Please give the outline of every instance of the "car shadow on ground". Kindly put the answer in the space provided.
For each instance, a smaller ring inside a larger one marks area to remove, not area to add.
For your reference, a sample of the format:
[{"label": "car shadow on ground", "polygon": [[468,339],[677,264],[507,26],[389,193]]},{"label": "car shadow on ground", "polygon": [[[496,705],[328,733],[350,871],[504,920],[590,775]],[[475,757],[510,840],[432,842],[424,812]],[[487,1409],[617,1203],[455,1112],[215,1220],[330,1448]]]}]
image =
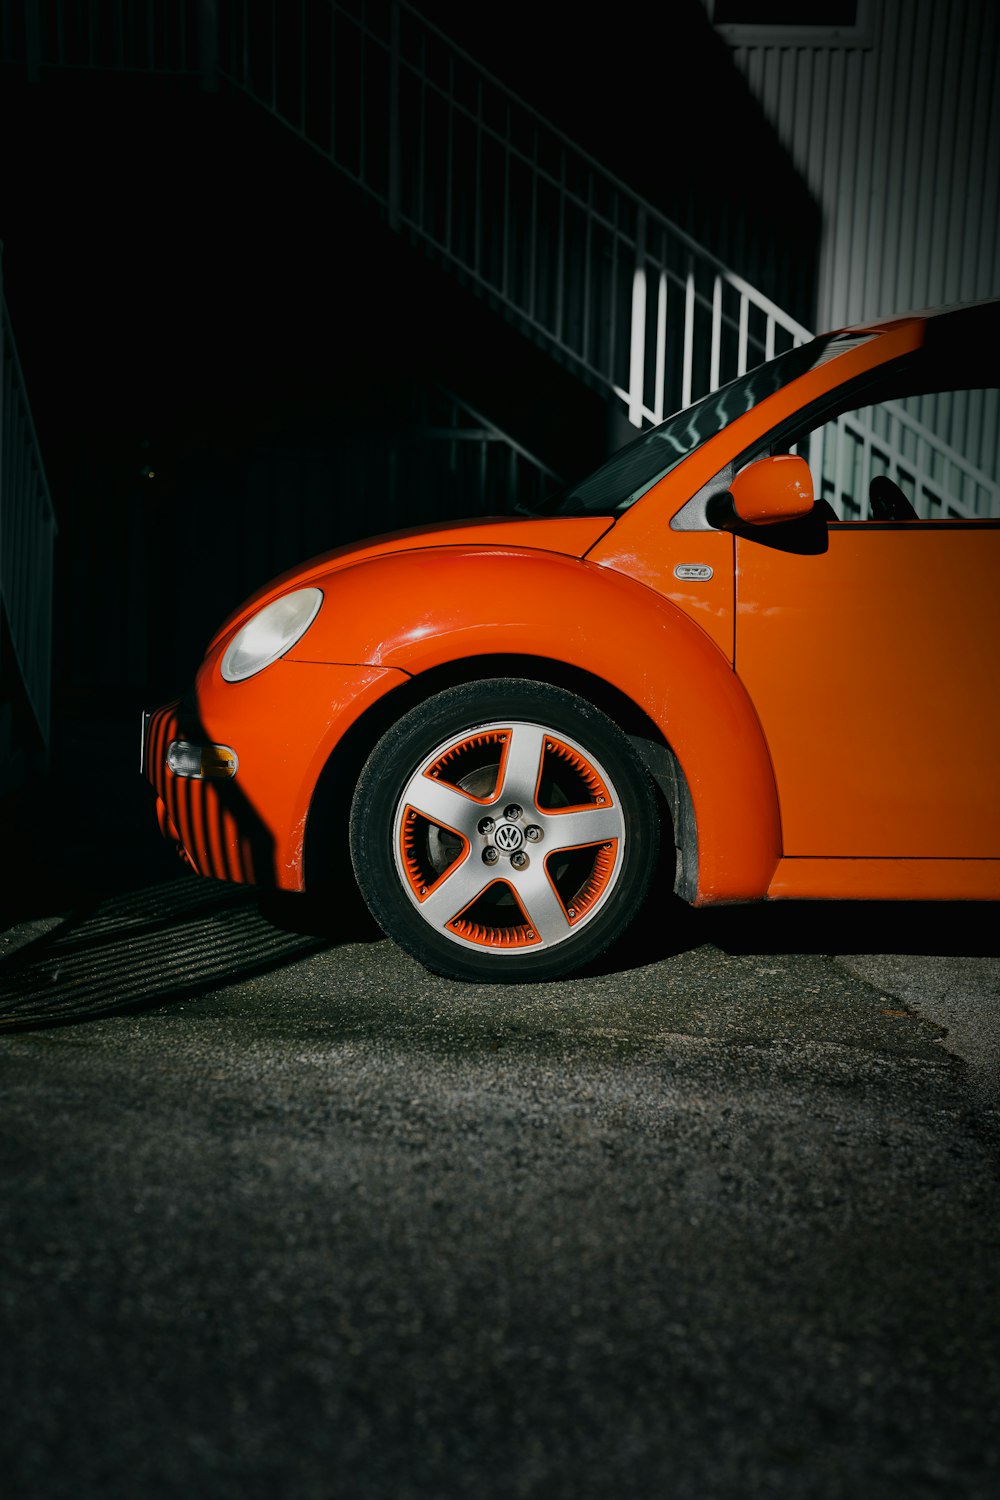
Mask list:
[{"label": "car shadow on ground", "polygon": [[[611,949],[575,977],[617,973],[648,966],[708,944],[732,954],[897,954],[976,957],[1000,955],[1000,923],[995,902],[761,902],[748,905],[695,909],[675,896],[670,886],[656,885],[636,923]],[[357,895],[340,892],[336,902],[326,895],[315,899],[282,892],[259,895],[259,908],[268,921],[285,932],[313,936],[332,944],[343,941],[346,933],[353,942],[377,941],[384,936]]]},{"label": "car shadow on ground", "polygon": [[694,909],[669,892],[654,896],[632,929],[587,973],[618,972],[643,967],[709,943],[730,954],[792,955],[885,954],[985,957],[1000,955],[1000,920],[996,902],[961,902],[789,901]]},{"label": "car shadow on ground", "polygon": [[[170,878],[94,897],[0,962],[0,1033],[68,1025],[179,1004],[280,970],[337,947],[387,941],[351,884],[313,898],[224,884],[183,871]],[[708,945],[733,955],[882,954],[993,956],[1000,952],[996,906],[988,903],[780,903],[696,910],[659,888],[632,929],[598,961],[567,980],[626,974]]]}]

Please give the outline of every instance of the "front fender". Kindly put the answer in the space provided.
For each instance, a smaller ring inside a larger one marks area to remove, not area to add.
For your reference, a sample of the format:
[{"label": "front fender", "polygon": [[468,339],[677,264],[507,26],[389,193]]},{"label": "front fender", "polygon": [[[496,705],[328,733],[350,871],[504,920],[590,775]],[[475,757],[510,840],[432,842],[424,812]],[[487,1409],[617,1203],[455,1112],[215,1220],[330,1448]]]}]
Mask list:
[{"label": "front fender", "polygon": [[326,599],[315,622],[287,659],[302,662],[350,662],[416,674],[488,654],[543,657],[600,677],[634,702],[656,724],[679,761],[690,791],[698,834],[697,904],[754,899],[765,894],[781,854],[778,802],[769,754],[752,702],[718,647],[692,620],[659,594],[608,568],[552,553],[508,547],[438,547],[372,558],[317,581]]}]

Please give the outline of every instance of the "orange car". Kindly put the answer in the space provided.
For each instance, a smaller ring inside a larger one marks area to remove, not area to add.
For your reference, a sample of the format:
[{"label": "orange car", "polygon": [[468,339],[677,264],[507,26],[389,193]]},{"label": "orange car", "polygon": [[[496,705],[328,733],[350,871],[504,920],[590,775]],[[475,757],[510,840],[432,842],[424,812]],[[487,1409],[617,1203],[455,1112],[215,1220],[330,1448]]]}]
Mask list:
[{"label": "orange car", "polygon": [[752,370],[635,439],[586,479],[547,501],[543,513],[413,530],[344,548],[308,562],[258,591],[216,633],[187,698],[144,715],[143,769],[156,790],[160,827],[200,874],[292,891],[328,890],[333,901],[353,877],[382,929],[430,969],[467,980],[537,980],[585,966],[622,934],[643,904],[661,850],[676,849],[675,891],[693,905],[789,898],[1000,899],[1000,489],[997,476],[1000,300],[890,319],[820,337]]}]

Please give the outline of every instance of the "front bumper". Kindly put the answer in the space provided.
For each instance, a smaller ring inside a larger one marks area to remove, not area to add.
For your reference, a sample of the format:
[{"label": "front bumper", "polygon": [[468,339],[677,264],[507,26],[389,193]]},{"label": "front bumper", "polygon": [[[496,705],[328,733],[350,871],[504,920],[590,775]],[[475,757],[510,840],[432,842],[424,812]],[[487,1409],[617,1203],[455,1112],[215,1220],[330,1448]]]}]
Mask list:
[{"label": "front bumper", "polygon": [[[160,831],[197,873],[236,883],[291,890],[304,890],[303,849],[310,805],[319,777],[344,733],[380,697],[406,680],[406,674],[390,669],[280,661],[246,683],[226,684],[206,665],[200,674],[190,705],[174,701],[143,713],[139,767],[156,792]],[[225,774],[178,774],[167,764],[170,747],[181,743],[187,751],[201,747],[206,765],[221,766],[229,757],[208,752],[229,752],[235,767]]]}]

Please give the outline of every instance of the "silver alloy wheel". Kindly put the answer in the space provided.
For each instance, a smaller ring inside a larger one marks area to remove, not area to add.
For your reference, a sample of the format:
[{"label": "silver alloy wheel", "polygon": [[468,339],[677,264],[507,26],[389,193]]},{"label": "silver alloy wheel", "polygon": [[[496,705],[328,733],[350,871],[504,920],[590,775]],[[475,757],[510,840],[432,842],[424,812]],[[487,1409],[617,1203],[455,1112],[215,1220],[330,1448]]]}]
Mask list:
[{"label": "silver alloy wheel", "polygon": [[612,948],[636,918],[650,889],[660,847],[660,811],[651,779],[623,727],[590,702],[561,686],[527,678],[497,677],[452,685],[411,705],[373,744],[357,781],[349,814],[351,859],[359,890],[383,931],[429,970],[462,981],[511,983],[560,978],[582,970]]},{"label": "silver alloy wheel", "polygon": [[454,944],[473,950],[542,950],[554,947],[592,921],[611,896],[625,862],[626,824],[620,796],[603,765],[578,741],[536,722],[504,720],[476,726],[442,740],[408,777],[395,809],[392,832],[393,860],[404,893],[431,929]]}]

